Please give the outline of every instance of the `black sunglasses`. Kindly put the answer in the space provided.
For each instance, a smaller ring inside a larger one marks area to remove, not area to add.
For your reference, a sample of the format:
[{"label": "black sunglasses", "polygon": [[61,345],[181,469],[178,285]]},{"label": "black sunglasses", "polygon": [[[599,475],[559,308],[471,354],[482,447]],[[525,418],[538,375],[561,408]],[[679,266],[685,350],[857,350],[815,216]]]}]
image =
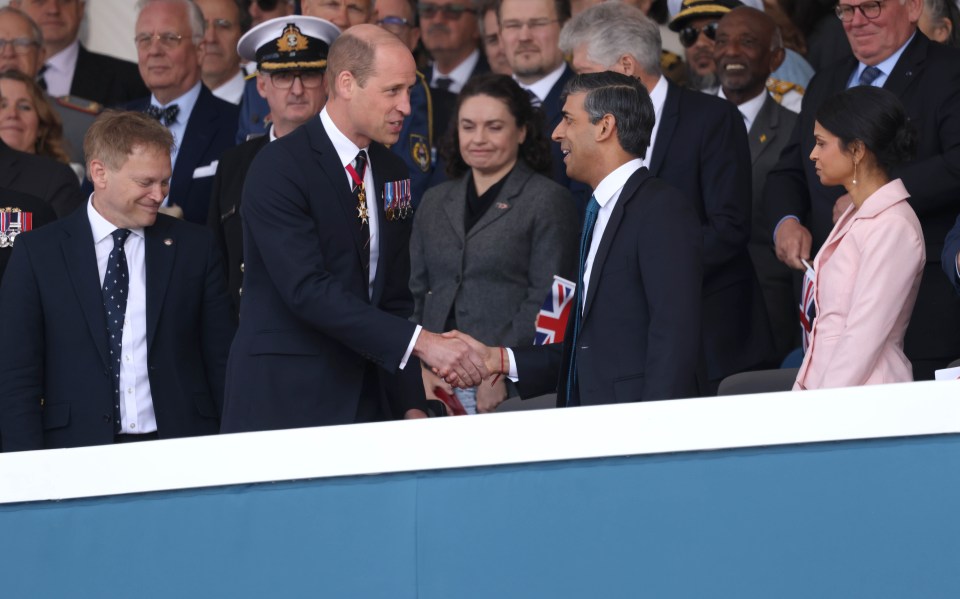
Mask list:
[{"label": "black sunglasses", "polygon": [[689,26],[685,27],[679,31],[679,39],[682,45],[686,48],[693,46],[697,41],[701,32],[711,40],[715,40],[718,27],[718,22],[714,21],[700,28]]}]

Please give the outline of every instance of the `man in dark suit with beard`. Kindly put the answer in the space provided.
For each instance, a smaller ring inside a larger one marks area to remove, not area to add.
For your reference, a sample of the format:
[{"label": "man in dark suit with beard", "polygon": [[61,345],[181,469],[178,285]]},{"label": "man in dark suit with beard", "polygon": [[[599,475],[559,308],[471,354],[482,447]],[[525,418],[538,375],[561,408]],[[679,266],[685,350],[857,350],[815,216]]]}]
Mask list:
[{"label": "man in dark suit with beard", "polygon": [[902,180],[910,196],[909,202],[920,220],[926,245],[927,258],[914,311],[904,341],[904,351],[912,363],[916,380],[933,379],[934,371],[960,356],[960,299],[941,274],[939,260],[945,238],[960,210],[960,51],[931,41],[916,27],[925,3],[921,0],[892,0],[881,3],[847,0],[836,7],[854,54],[817,73],[807,90],[797,124],[777,166],[769,174],[764,193],[764,207],[779,259],[793,269],[804,270],[801,260],[811,260],[825,240],[837,218],[852,202],[842,187],[823,187],[808,156],[815,143],[813,135],[816,112],[826,98],[855,85],[875,85],[896,93],[919,134],[916,160],[891,173]]},{"label": "man in dark suit with beard", "polygon": [[316,426],[425,416],[426,405],[418,360],[422,360],[449,381],[477,384],[486,373],[481,359],[460,340],[444,339],[409,322],[413,303],[409,288],[409,240],[411,219],[409,173],[402,160],[381,144],[395,143],[410,111],[409,90],[416,80],[414,57],[398,37],[376,26],[366,24],[354,26],[335,41],[328,56],[328,102],[319,117],[261,149],[248,173],[242,203],[245,271],[241,326],[230,353],[223,433]]},{"label": "man in dark suit with beard", "polygon": [[[240,207],[242,191],[247,172],[257,153],[271,141],[283,137],[318,114],[327,100],[323,80],[329,46],[341,32],[327,21],[313,17],[289,16],[264,22],[246,33],[238,42],[238,53],[244,59],[258,63],[257,86],[259,94],[270,104],[271,124],[266,135],[249,140],[224,152],[220,159],[214,184],[208,221],[224,257],[228,278],[228,286],[235,310],[239,310],[243,270],[242,236]],[[287,35],[298,35],[305,47],[300,49],[281,43]]]},{"label": "man in dark suit with beard", "polygon": [[642,84],[633,77],[607,71],[575,76],[564,88],[563,119],[552,134],[560,145],[569,176],[595,189],[587,208],[581,240],[577,289],[563,343],[505,349],[485,347],[461,332],[449,336],[465,340],[483,356],[489,371],[507,375],[516,382],[522,398],[557,392],[559,407],[647,401],[690,397],[696,393],[696,371],[700,348],[700,291],[702,275],[702,236],[696,212],[678,191],[652,175],[642,162],[654,123],[654,108]]}]

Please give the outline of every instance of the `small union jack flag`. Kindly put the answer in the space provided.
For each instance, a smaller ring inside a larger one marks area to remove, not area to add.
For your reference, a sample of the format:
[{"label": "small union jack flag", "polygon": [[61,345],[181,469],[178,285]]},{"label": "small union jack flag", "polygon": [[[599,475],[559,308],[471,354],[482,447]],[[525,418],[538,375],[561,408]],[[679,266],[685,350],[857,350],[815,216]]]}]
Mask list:
[{"label": "small union jack flag", "polygon": [[813,268],[805,262],[804,263],[807,267],[803,280],[801,293],[802,301],[799,307],[799,314],[802,333],[802,344],[803,352],[806,353],[809,346],[811,333],[816,312],[814,297],[815,285],[815,274]]},{"label": "small union jack flag", "polygon": [[543,345],[563,341],[572,303],[575,296],[576,284],[559,276],[554,276],[554,281],[551,288],[537,317],[534,345]]}]

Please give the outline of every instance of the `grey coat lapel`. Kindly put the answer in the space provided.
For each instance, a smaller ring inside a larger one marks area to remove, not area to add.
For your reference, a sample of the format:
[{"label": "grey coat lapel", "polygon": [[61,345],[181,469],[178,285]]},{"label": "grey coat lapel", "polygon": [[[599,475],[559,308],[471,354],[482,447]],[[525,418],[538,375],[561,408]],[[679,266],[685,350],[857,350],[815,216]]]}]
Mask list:
[{"label": "grey coat lapel", "polygon": [[[522,161],[518,161],[515,167],[508,175],[503,187],[494,202],[467,234],[468,238],[475,235],[484,228],[497,220],[509,211],[533,173]],[[461,229],[463,218],[461,214]]]}]

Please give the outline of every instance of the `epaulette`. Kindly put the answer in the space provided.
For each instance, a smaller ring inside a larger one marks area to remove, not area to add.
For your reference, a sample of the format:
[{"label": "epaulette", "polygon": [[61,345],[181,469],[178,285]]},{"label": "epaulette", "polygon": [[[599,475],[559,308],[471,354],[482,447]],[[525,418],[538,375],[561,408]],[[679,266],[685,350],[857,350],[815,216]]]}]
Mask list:
[{"label": "epaulette", "polygon": [[801,86],[795,83],[781,80],[770,77],[766,82],[766,88],[778,103],[779,103],[783,96],[791,91],[794,91],[800,94],[804,94],[805,89]]},{"label": "epaulette", "polygon": [[674,53],[667,50],[662,50],[660,62],[662,73],[671,81],[681,87],[686,86],[686,69],[682,57]]},{"label": "epaulette", "polygon": [[82,112],[95,116],[99,115],[104,110],[104,106],[97,102],[74,96],[69,95],[56,98],[56,102],[63,107]]}]

